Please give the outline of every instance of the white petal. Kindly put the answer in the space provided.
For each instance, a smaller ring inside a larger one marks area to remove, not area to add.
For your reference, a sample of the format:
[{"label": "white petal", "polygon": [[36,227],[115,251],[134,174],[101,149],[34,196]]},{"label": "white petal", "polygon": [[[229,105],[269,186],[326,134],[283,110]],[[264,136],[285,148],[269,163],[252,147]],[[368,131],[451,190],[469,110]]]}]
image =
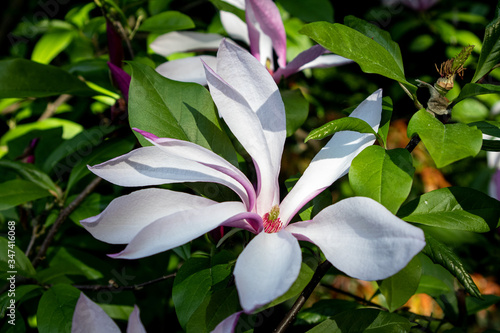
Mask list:
[{"label": "white petal", "polygon": [[172,80],[197,83],[203,85],[207,85],[204,68],[200,59],[211,66],[216,66],[216,57],[212,56],[197,56],[195,57],[184,58],[166,62],[160,65],[156,69],[156,71],[163,76]]},{"label": "white petal", "polygon": [[242,311],[240,311],[233,314],[225,319],[220,323],[217,326],[211,333],[233,333],[238,321]]},{"label": "white petal", "polygon": [[355,278],[366,280],[377,280],[386,278],[393,275],[406,266],[409,261],[425,247],[425,238],[422,230],[407,223],[395,216],[383,206],[370,198],[360,197],[355,197],[343,200],[326,208],[314,217],[312,221],[300,222],[291,224],[285,229],[301,240],[307,240],[314,243],[321,248],[327,259],[338,269]]},{"label": "white petal", "polygon": [[197,162],[221,172],[231,177],[243,186],[247,193],[247,197],[242,198],[246,205],[249,211],[253,209],[256,195],[253,186],[246,176],[237,168],[223,158],[211,151],[194,143],[186,141],[168,138],[159,138],[152,134],[142,130],[133,128],[134,130],[144,136],[149,141],[162,150],[171,156],[175,156]]},{"label": "white petal", "polygon": [[245,312],[249,313],[282,295],[290,288],[295,281],[299,273],[301,265],[301,250],[297,240],[289,233],[283,230],[277,233],[268,233],[262,232],[253,239],[242,252],[237,260],[234,271],[235,281],[238,292],[241,305]]},{"label": "white petal", "polygon": [[140,313],[139,308],[135,305],[134,304],[134,309],[130,315],[129,318],[127,329],[127,333],[146,333],[146,331],[140,319]]},{"label": "white petal", "polygon": [[240,183],[231,177],[221,172],[193,161],[175,156],[170,156],[156,146],[137,148],[128,153],[98,165],[89,168],[92,172],[108,181],[117,185],[133,187],[177,183],[192,182],[209,182],[221,184],[227,186],[238,194],[242,200],[248,200],[246,191]]},{"label": "white petal", "polygon": [[275,82],[267,71],[248,52],[233,44],[226,41],[219,47],[217,68],[219,76],[207,68],[207,78],[212,96],[218,108],[219,112],[242,145],[255,161],[260,181],[258,191],[258,212],[265,213],[279,201],[279,191],[277,181],[286,133],[285,114],[284,105]]},{"label": "white petal", "polygon": [[178,212],[206,207],[217,203],[213,201],[199,196],[162,189],[151,188],[137,191],[131,193],[114,199],[101,214],[81,221],[82,226],[88,231],[97,239],[112,244],[125,244],[131,241],[144,227],[161,218]]},{"label": "white petal", "polygon": [[134,259],[148,256],[174,248],[184,244],[208,232],[230,220],[239,220],[250,217],[261,218],[255,214],[247,213],[242,202],[224,202],[215,204],[210,206],[178,212],[162,218],[158,219],[144,228],[133,238],[125,249],[121,252],[110,256],[114,258]]},{"label": "white petal", "polygon": [[229,12],[221,11],[220,14],[221,22],[224,28],[231,38],[242,41],[249,46],[249,42],[248,29],[246,23],[244,22],[238,17],[234,14]]},{"label": "white petal", "polygon": [[120,333],[120,329],[108,315],[104,311],[104,310],[82,293],[81,293],[76,305],[72,320],[71,333]]},{"label": "white petal", "polygon": [[[375,138],[373,134],[366,134],[349,131],[345,131],[336,133],[314,158],[302,176],[290,192],[284,199],[280,206],[280,219],[285,224],[309,201],[334,182],[339,178],[347,173],[353,159],[365,148],[373,144]],[[352,112],[350,116],[359,118],[366,121],[376,132],[380,123],[382,107],[382,90],[379,89],[364,101]]]},{"label": "white petal", "polygon": [[165,56],[175,53],[184,52],[210,50],[214,51],[217,50],[220,43],[223,38],[221,35],[209,33],[202,33],[190,31],[176,31],[158,36],[150,45],[151,49],[156,53]]},{"label": "white petal", "polygon": [[[279,67],[286,67],[286,34],[279,10],[274,1],[262,0],[246,0],[245,5],[246,19],[249,31],[250,43],[252,54],[257,55],[261,62],[266,60],[267,56],[271,63],[273,59],[272,55],[265,55],[261,47],[264,45],[271,44],[275,51],[278,58]],[[270,41],[262,44],[261,40],[265,38]],[[255,49],[258,45],[259,50]]]}]

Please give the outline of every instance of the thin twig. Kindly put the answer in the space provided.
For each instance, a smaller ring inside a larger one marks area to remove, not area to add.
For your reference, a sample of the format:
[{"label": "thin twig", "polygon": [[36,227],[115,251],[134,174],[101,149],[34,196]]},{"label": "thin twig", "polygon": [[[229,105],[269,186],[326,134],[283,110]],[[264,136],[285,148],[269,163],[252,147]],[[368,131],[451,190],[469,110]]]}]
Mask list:
[{"label": "thin twig", "polygon": [[133,291],[139,290],[149,285],[163,281],[176,276],[176,273],[173,274],[162,276],[153,280],[142,283],[129,286],[119,286],[115,283],[111,283],[108,285],[74,285],[72,286],[80,290],[95,291],[107,290],[114,291],[135,290]]},{"label": "thin twig", "polygon": [[314,290],[317,285],[323,277],[332,266],[330,262],[324,260],[317,268],[311,280],[302,292],[292,307],[274,331],[276,333],[283,333],[293,322],[297,314]]},{"label": "thin twig", "polygon": [[45,110],[38,120],[39,121],[49,118],[54,115],[55,112],[58,107],[63,104],[67,102],[72,96],[67,94],[62,94],[53,102],[48,104]]},{"label": "thin twig", "polygon": [[406,149],[411,153],[416,147],[421,140],[419,136],[417,135],[413,135],[406,147],[404,148]]},{"label": "thin twig", "polygon": [[44,257],[52,241],[55,236],[57,231],[61,225],[65,220],[78,206],[95,188],[100,182],[103,178],[97,177],[79,194],[75,200],[70,203],[66,208],[62,209],[59,215],[49,231],[47,236],[41,246],[35,258],[33,259],[32,264],[35,268],[39,264]]},{"label": "thin twig", "polygon": [[385,311],[387,311],[385,308],[377,304],[363,298],[350,293],[338,288],[334,287],[330,285],[322,284],[321,286],[331,290],[338,293],[348,296],[352,298],[363,305],[375,307]]}]

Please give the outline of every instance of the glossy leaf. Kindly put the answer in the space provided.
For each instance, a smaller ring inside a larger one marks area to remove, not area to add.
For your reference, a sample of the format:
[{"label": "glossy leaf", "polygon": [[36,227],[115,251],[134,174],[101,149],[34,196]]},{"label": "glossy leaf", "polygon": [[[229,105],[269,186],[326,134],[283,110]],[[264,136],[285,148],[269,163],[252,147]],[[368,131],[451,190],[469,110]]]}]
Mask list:
[{"label": "glossy leaf", "polygon": [[145,31],[164,34],[169,32],[194,28],[195,26],[194,22],[192,21],[190,17],[177,11],[166,11],[148,18],[145,20],[139,28],[140,31]]},{"label": "glossy leaf", "polygon": [[56,284],[43,294],[38,304],[37,319],[38,329],[40,333],[67,332],[71,326],[74,310],[80,294],[79,290],[67,284]]},{"label": "glossy leaf", "polygon": [[4,210],[27,202],[46,197],[51,195],[47,190],[37,185],[30,181],[19,179],[15,179],[0,183],[0,210]]},{"label": "glossy leaf", "polygon": [[306,333],[342,333],[342,330],[340,329],[335,321],[330,319],[328,319],[323,322],[312,329],[307,331]]},{"label": "glossy leaf", "polygon": [[399,272],[392,276],[378,283],[380,290],[385,297],[388,308],[391,312],[397,309],[406,303],[411,296],[413,296],[419,285],[422,270],[419,258],[415,256],[408,264],[408,265]]},{"label": "glossy leaf", "polygon": [[500,62],[500,16],[497,14],[494,20],[487,25],[485,31],[482,47],[481,54],[479,58],[475,73],[472,82],[476,82],[489,72],[493,69],[492,68]]},{"label": "glossy leaf", "polygon": [[215,291],[214,293],[207,296],[193,314],[188,322],[186,326],[186,333],[209,333],[222,321],[240,309],[239,304],[239,300],[237,291],[235,287],[227,288]]},{"label": "glossy leaf", "polygon": [[8,239],[10,229],[6,231],[6,237],[0,237],[0,248],[3,250],[0,254],[0,266],[1,270],[0,277],[4,282],[9,277],[16,274],[27,277],[33,277],[36,273],[29,259],[25,256],[24,252],[15,245],[16,235],[20,232],[21,226],[15,224],[14,229],[13,243],[12,239]]},{"label": "glossy leaf", "polygon": [[10,60],[4,60],[0,61],[0,98],[12,98],[17,97],[21,98],[28,97],[43,97],[64,94],[68,94],[82,96],[91,96],[97,94],[84,83],[76,77],[61,69],[50,65],[46,65],[23,59],[12,59]]},{"label": "glossy leaf", "polygon": [[193,315],[211,293],[215,285],[221,284],[225,287],[224,281],[227,281],[231,274],[232,265],[226,263],[229,257],[227,253],[223,252],[212,259],[208,257],[192,257],[182,265],[175,278],[172,293],[172,297],[180,325],[185,328]]},{"label": "glossy leaf", "polygon": [[427,234],[425,235],[426,241],[426,245],[423,250],[423,253],[427,255],[434,263],[442,266],[450,272],[463,286],[468,293],[474,297],[481,298],[481,294],[471,277],[456,254],[448,247]]},{"label": "glossy leaf", "polygon": [[[152,68],[132,61],[131,66],[133,70],[130,88],[129,107],[129,119],[131,127],[146,131],[158,136],[190,141],[212,150],[221,155],[236,165],[236,157],[234,149],[227,136],[222,130],[213,102],[209,93],[203,86],[193,83],[187,83],[170,80],[157,73]],[[135,133],[142,145],[152,145],[139,134]]]},{"label": "glossy leaf", "polygon": [[454,187],[449,187],[436,190],[426,193],[403,206],[397,214],[403,220],[441,228],[461,230],[476,232],[485,232],[495,229],[500,218],[500,206],[499,201],[479,191],[470,188]]},{"label": "glossy leaf", "polygon": [[299,88],[294,90],[289,90],[281,91],[281,95],[285,106],[286,116],[286,121],[287,137],[293,135],[298,128],[304,123],[307,118],[309,111],[309,104],[302,94]]},{"label": "glossy leaf", "polygon": [[354,29],[344,25],[338,24],[332,24],[325,22],[314,22],[304,26],[300,32],[306,35],[334,53],[355,61],[365,73],[372,73],[382,75],[400,82],[409,90],[411,94],[415,93],[416,87],[406,81],[403,71],[399,64],[400,60],[395,59],[393,55],[382,45],[370,37]]},{"label": "glossy leaf", "polygon": [[444,125],[425,110],[420,110],[413,116],[408,125],[407,133],[409,137],[418,134],[439,169],[449,164],[467,157],[475,157],[480,150],[482,142],[482,135],[481,131],[474,127],[470,127],[462,123]]},{"label": "glossy leaf", "polygon": [[349,15],[344,18],[344,24],[360,32],[366,36],[371,38],[387,50],[393,58],[397,64],[400,70],[404,73],[403,63],[400,49],[398,44],[392,40],[391,35],[386,31],[379,28],[373,24],[361,19],[351,15]]},{"label": "glossy leaf", "polygon": [[483,295],[483,299],[474,298],[470,297],[466,298],[466,304],[467,312],[469,315],[473,315],[479,311],[486,309],[495,304],[496,304],[500,303],[500,296],[499,296],[491,294],[487,295]]},{"label": "glossy leaf", "polygon": [[245,11],[241,9],[236,7],[229,2],[227,2],[223,0],[210,0],[210,1],[218,10],[232,13],[242,20],[244,22],[246,21],[245,12]]},{"label": "glossy leaf", "polygon": [[42,290],[43,290],[41,286],[37,285],[30,284],[28,285],[17,285],[15,289],[15,295],[10,296],[8,291],[0,295],[0,317],[5,317],[5,315],[8,310],[6,307],[10,305],[10,301],[13,297],[16,303],[16,307],[19,307],[23,302],[23,301],[31,298],[37,295],[41,294]]},{"label": "glossy leaf", "polygon": [[461,101],[466,99],[480,95],[489,94],[496,94],[500,93],[500,86],[491,84],[468,83],[469,84],[464,85],[459,94],[453,101],[450,106],[452,107]]},{"label": "glossy leaf", "polygon": [[338,119],[334,120],[316,129],[312,130],[306,138],[305,142],[312,139],[316,140],[320,140],[326,137],[334,134],[341,131],[353,131],[361,133],[371,133],[377,136],[377,135],[370,125],[363,120],[358,118],[352,117],[345,117]]},{"label": "glossy leaf", "polygon": [[389,130],[393,109],[393,103],[391,98],[387,96],[382,98],[382,112],[380,124],[378,131],[378,134],[386,148],[387,142],[387,138]]},{"label": "glossy leaf", "polygon": [[479,122],[470,123],[467,125],[477,127],[478,129],[482,131],[482,133],[492,136],[500,138],[500,122],[498,121],[481,121]]},{"label": "glossy leaf", "polygon": [[65,49],[66,49],[73,39],[76,34],[73,30],[59,30],[51,31],[44,34],[36,44],[34,48],[32,53],[31,60],[40,63],[44,64],[48,64],[60,53]]},{"label": "glossy leaf", "polygon": [[383,205],[393,213],[396,213],[399,208],[409,195],[412,186],[414,171],[411,154],[405,149],[386,150],[379,146],[369,146],[354,158],[349,173],[349,181],[356,195],[361,196],[370,197]]},{"label": "glossy leaf", "polygon": [[53,196],[60,197],[61,191],[51,179],[48,175],[39,169],[33,164],[17,162],[4,159],[0,159],[0,168],[7,168],[12,169],[15,171],[25,179],[49,191]]},{"label": "glossy leaf", "polygon": [[333,317],[333,318],[342,332],[354,332],[377,333],[392,333],[409,332],[410,330],[411,324],[409,320],[396,314],[382,311],[375,309],[365,308],[367,309],[361,309],[343,312]]}]

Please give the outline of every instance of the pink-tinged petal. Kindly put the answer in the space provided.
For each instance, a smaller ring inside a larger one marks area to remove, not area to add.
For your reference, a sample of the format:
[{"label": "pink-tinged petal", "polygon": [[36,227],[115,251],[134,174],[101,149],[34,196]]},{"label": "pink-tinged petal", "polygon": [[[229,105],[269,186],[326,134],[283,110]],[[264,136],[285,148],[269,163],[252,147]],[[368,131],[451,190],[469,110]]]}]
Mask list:
[{"label": "pink-tinged petal", "polygon": [[304,65],[299,68],[299,71],[310,68],[326,68],[340,66],[351,63],[353,63],[353,61],[347,58],[338,55],[330,54],[326,54],[328,55],[323,55]]},{"label": "pink-tinged petal", "polygon": [[189,31],[173,31],[159,36],[150,44],[150,48],[156,53],[165,56],[175,53],[182,52],[203,51],[207,50],[216,51],[223,37],[221,35],[210,33],[204,33]]},{"label": "pink-tinged petal", "polygon": [[[280,219],[286,225],[303,205],[329,186],[339,178],[347,173],[353,159],[365,148],[373,144],[375,138],[373,134],[366,134],[349,131],[345,131],[336,133],[314,158],[302,176],[280,205]],[[380,89],[363,101],[349,116],[365,120],[376,132],[380,123],[382,107],[382,90]]]},{"label": "pink-tinged petal", "polygon": [[247,196],[244,201],[247,205],[249,211],[253,209],[255,203],[256,195],[252,184],[244,174],[237,168],[223,158],[211,151],[205,148],[191,142],[168,138],[159,138],[152,134],[142,130],[134,128],[134,130],[144,136],[145,138],[156,146],[164,151],[171,156],[176,156],[203,164],[204,165],[219,171],[231,177],[243,186],[247,192]]},{"label": "pink-tinged petal", "polygon": [[230,220],[236,216],[240,219],[249,217],[251,213],[247,213],[244,205],[240,202],[225,202],[212,205],[179,212],[158,219],[145,227],[132,239],[124,250],[119,253],[110,256],[114,258],[135,259],[144,257],[169,250],[184,244],[208,232]]},{"label": "pink-tinged petal", "polygon": [[265,213],[279,201],[278,177],[282,152],[286,133],[284,106],[277,87],[272,78],[258,62],[246,51],[224,40],[220,47],[218,55],[218,64],[217,68],[221,71],[221,75],[216,74],[211,68],[205,65],[210,92],[219,111],[233,133],[245,149],[252,157],[256,166],[258,176],[257,201],[257,210],[261,215]]},{"label": "pink-tinged petal", "polygon": [[[246,0],[245,10],[250,39],[250,46],[253,54],[261,54],[256,48],[261,46],[259,40],[263,34],[267,36],[271,39],[273,47],[278,57],[278,61],[279,67],[286,67],[286,34],[279,10],[273,1],[265,0]],[[262,60],[262,53],[258,59]],[[268,59],[272,62],[273,58]]]},{"label": "pink-tinged petal", "polygon": [[286,231],[293,233],[300,240],[307,240],[319,246],[327,259],[337,268],[352,277],[364,280],[377,280],[386,278],[393,275],[406,266],[409,261],[425,247],[425,238],[422,230],[407,223],[395,216],[383,206],[370,198],[360,197],[355,197],[343,200],[324,209],[310,221],[294,223],[287,226]]},{"label": "pink-tinged petal", "polygon": [[176,183],[197,182],[210,182],[225,185],[237,193],[243,201],[248,202],[247,192],[243,186],[237,181],[231,177],[221,172],[191,160],[169,155],[156,146],[137,148],[126,154],[95,166],[89,167],[90,171],[102,178],[116,185],[134,187]]},{"label": "pink-tinged petal", "polygon": [[72,320],[71,332],[74,333],[114,333],[112,332],[120,333],[120,329],[108,315],[104,311],[104,310],[82,293],[81,293],[76,305]]},{"label": "pink-tinged petal", "polygon": [[220,323],[217,326],[211,333],[233,333],[238,321],[242,311],[240,311],[233,314],[225,319]]},{"label": "pink-tinged petal", "polygon": [[255,237],[245,248],[237,260],[234,271],[235,281],[238,292],[241,305],[245,312],[249,313],[282,295],[290,288],[295,281],[299,273],[301,265],[301,250],[298,241],[289,233],[283,230],[277,233],[268,233],[262,232]]},{"label": "pink-tinged petal", "polygon": [[228,35],[233,39],[239,40],[243,42],[248,45],[250,44],[248,33],[248,29],[246,23],[242,21],[239,17],[234,14],[229,12],[221,11],[220,14],[221,22]]},{"label": "pink-tinged petal", "polygon": [[127,333],[146,333],[146,331],[140,319],[140,313],[139,309],[136,304],[135,306],[134,304],[134,309],[130,315],[129,317],[127,329]]},{"label": "pink-tinged petal", "polygon": [[110,62],[108,62],[108,66],[110,69],[110,71],[114,81],[121,92],[124,98],[128,101],[129,93],[129,89],[131,80],[131,76],[129,74],[119,67],[115,65]]},{"label": "pink-tinged petal", "polygon": [[129,242],[146,226],[163,217],[171,215],[178,212],[206,207],[217,203],[213,201],[199,196],[162,189],[151,188],[136,191],[129,194],[114,199],[101,214],[81,221],[82,226],[93,235],[96,239],[113,244],[125,244]]},{"label": "pink-tinged petal", "polygon": [[172,80],[197,83],[203,85],[207,85],[204,68],[200,59],[211,66],[216,66],[217,61],[215,56],[197,56],[195,57],[184,58],[166,62],[160,65],[156,69],[156,71],[163,76]]}]

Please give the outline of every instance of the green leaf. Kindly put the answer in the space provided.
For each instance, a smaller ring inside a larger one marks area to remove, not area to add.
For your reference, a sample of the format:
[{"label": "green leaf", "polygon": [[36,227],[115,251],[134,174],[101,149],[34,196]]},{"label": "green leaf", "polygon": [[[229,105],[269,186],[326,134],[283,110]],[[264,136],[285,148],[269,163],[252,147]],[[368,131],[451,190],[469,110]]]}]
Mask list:
[{"label": "green leaf", "polygon": [[304,322],[310,325],[317,324],[341,312],[349,310],[353,310],[359,308],[360,306],[357,302],[339,299],[322,299],[313,304],[310,308],[302,309],[297,316],[298,322]]},{"label": "green leaf", "polygon": [[41,293],[43,289],[38,285],[34,285],[17,285],[15,289],[15,295],[9,297],[9,289],[0,296],[0,317],[5,317],[6,311],[7,313],[7,308],[10,304],[10,300],[13,299],[15,300],[17,309],[23,302],[23,301],[31,298]]},{"label": "green leaf", "polygon": [[483,140],[481,150],[487,151],[491,151],[496,152],[500,151],[500,141],[496,140]]},{"label": "green leaf", "polygon": [[421,264],[418,257],[414,257],[408,264],[406,267],[394,275],[378,283],[380,289],[386,300],[389,311],[393,311],[405,304],[418,288],[422,271]]},{"label": "green leaf", "polygon": [[[130,88],[129,109],[129,119],[131,127],[140,129],[151,133],[159,137],[167,137],[194,142],[219,154],[232,163],[238,165],[235,151],[228,137],[222,129],[211,97],[207,89],[198,84],[181,82],[170,80],[160,75],[152,68],[136,62],[130,62],[133,71]],[[140,134],[135,133],[142,145],[151,145]]]},{"label": "green leaf", "polygon": [[470,126],[474,126],[481,130],[484,134],[500,138],[500,122],[498,121],[481,121],[477,122],[467,124]]},{"label": "green leaf", "polygon": [[468,99],[464,100],[457,105],[454,106],[452,113],[452,119],[454,122],[458,122],[467,124],[473,122],[481,121],[486,119],[489,115],[490,111],[488,107],[485,104],[478,100],[473,98]]},{"label": "green leaf", "polygon": [[173,31],[190,29],[195,27],[194,23],[190,17],[177,11],[166,11],[148,18],[145,20],[139,28],[140,31],[145,31],[163,34]]},{"label": "green leaf", "polygon": [[381,29],[373,24],[361,19],[351,15],[349,15],[344,18],[344,24],[360,32],[364,35],[370,38],[375,41],[387,50],[397,64],[401,72],[404,73],[404,70],[401,52],[398,44],[392,40],[391,35],[386,31]]},{"label": "green leaf", "polygon": [[426,245],[423,250],[423,253],[427,255],[434,263],[442,266],[450,272],[464,287],[467,292],[474,297],[481,298],[481,294],[471,277],[467,272],[460,260],[448,247],[427,234],[425,234],[426,241]]},{"label": "green leaf", "polygon": [[297,0],[279,0],[278,3],[282,5],[284,9],[294,17],[296,17],[306,22],[322,21],[333,22],[333,15],[334,11],[331,2],[327,0],[311,0],[307,1]]},{"label": "green leaf", "polygon": [[233,265],[226,262],[233,259],[227,252],[222,252],[213,258],[205,257],[192,257],[183,264],[179,270],[175,278],[172,291],[172,297],[178,319],[181,326],[185,328],[192,316],[203,303],[213,290],[220,290],[226,287],[227,282],[231,275]]},{"label": "green leaf", "polygon": [[361,133],[369,133],[373,134],[378,137],[377,133],[373,129],[368,123],[361,119],[354,117],[345,117],[338,119],[334,120],[318,128],[311,131],[304,141],[306,142],[311,139],[318,140],[322,139],[337,132],[344,131],[355,131]]},{"label": "green leaf", "polygon": [[452,229],[476,232],[486,232],[490,230],[496,229],[500,216],[500,206],[498,201],[479,191],[470,188],[454,187],[449,187],[436,190],[426,193],[405,205],[401,208],[397,215],[403,220],[441,228]]},{"label": "green leaf", "polygon": [[75,35],[75,31],[71,30],[59,30],[50,31],[44,34],[36,44],[34,48],[32,53],[31,60],[40,63],[44,64],[48,64],[60,53],[69,46]]},{"label": "green leaf", "polygon": [[236,7],[228,2],[221,0],[210,0],[210,1],[218,10],[232,13],[242,20],[244,22],[246,22],[245,11],[241,9]]},{"label": "green leaf", "polygon": [[396,314],[374,309],[367,308],[365,309],[361,309],[343,312],[331,318],[335,321],[342,332],[353,332],[376,333],[392,333],[409,332],[411,327],[409,320]]},{"label": "green leaf", "polygon": [[237,291],[235,287],[232,287],[221,290],[217,290],[212,294],[207,296],[193,314],[186,325],[186,333],[200,333],[205,332],[207,333],[212,332],[219,323],[239,310],[239,300]]},{"label": "green leaf", "polygon": [[481,299],[469,297],[466,298],[466,306],[468,315],[472,315],[495,304],[496,304],[500,303],[500,296],[499,296],[491,294],[487,295],[482,295],[484,299]]},{"label": "green leaf", "polygon": [[16,274],[21,276],[30,277],[34,276],[36,272],[29,259],[25,256],[24,252],[14,245],[16,238],[20,231],[21,227],[14,224],[14,220],[7,222],[7,229],[8,229],[6,237],[0,237],[0,248],[3,250],[0,254],[0,278],[3,282],[9,277]]},{"label": "green leaf", "polygon": [[16,179],[0,183],[0,211],[17,206],[24,203],[45,197],[52,195],[45,189],[37,185],[30,181],[20,179]]},{"label": "green leaf", "polygon": [[19,162],[2,159],[0,161],[0,168],[7,168],[12,169],[15,171],[25,179],[49,191],[53,195],[57,197],[61,197],[61,190],[56,185],[50,178],[47,174],[40,170],[33,164]]},{"label": "green leaf", "polygon": [[38,329],[40,333],[67,332],[71,326],[74,310],[81,292],[77,289],[69,285],[63,284],[57,284],[44,293],[39,302],[37,313],[37,319]]},{"label": "green leaf", "polygon": [[401,148],[387,151],[383,148],[379,146],[370,146],[365,149],[353,159],[349,173],[349,181],[356,195],[361,196],[369,197],[380,203],[393,213],[396,213],[399,208],[409,195],[412,186],[414,171],[411,154],[405,149]]},{"label": "green leaf", "polygon": [[342,333],[342,330],[340,329],[335,321],[330,319],[328,319],[323,322],[312,329],[307,331],[306,333]]},{"label": "green leaf", "polygon": [[491,84],[468,83],[462,89],[457,97],[452,102],[449,107],[451,108],[461,101],[475,96],[486,94],[496,94],[500,93],[500,86]]},{"label": "green leaf", "polygon": [[480,150],[482,142],[482,135],[481,131],[474,127],[470,127],[462,123],[444,125],[425,110],[420,110],[413,116],[408,125],[407,133],[409,137],[418,134],[439,169],[451,163],[467,157],[475,157]]},{"label": "green leaf", "polygon": [[472,82],[476,82],[492,70],[494,66],[500,62],[500,18],[498,15],[495,19],[486,26],[481,52],[476,69]]},{"label": "green leaf", "polygon": [[46,65],[24,59],[12,59],[10,60],[4,60],[0,61],[0,98],[10,98],[17,97],[21,98],[28,97],[43,97],[64,94],[68,94],[82,96],[92,96],[96,93],[83,82],[76,77],[61,69],[50,65]]},{"label": "green leaf", "polygon": [[96,126],[92,128],[83,130],[83,131],[70,139],[64,140],[61,144],[54,148],[48,157],[43,162],[42,169],[46,172],[54,171],[57,164],[64,160],[66,165],[74,165],[92,152],[98,144],[102,143],[107,135],[117,128],[115,127]]},{"label": "green leaf", "polygon": [[286,116],[286,123],[287,137],[293,135],[298,128],[304,123],[307,118],[309,111],[309,104],[303,95],[299,88],[292,90],[287,90],[281,91],[281,96],[283,100],[285,106]]},{"label": "green leaf", "polygon": [[406,81],[403,71],[399,64],[400,60],[395,59],[393,55],[380,44],[372,38],[376,36],[367,36],[356,30],[341,24],[332,24],[325,22],[316,22],[305,25],[300,32],[308,36],[332,52],[350,59],[356,62],[365,73],[375,73],[398,81],[404,85],[413,95],[416,91],[416,87]]}]

